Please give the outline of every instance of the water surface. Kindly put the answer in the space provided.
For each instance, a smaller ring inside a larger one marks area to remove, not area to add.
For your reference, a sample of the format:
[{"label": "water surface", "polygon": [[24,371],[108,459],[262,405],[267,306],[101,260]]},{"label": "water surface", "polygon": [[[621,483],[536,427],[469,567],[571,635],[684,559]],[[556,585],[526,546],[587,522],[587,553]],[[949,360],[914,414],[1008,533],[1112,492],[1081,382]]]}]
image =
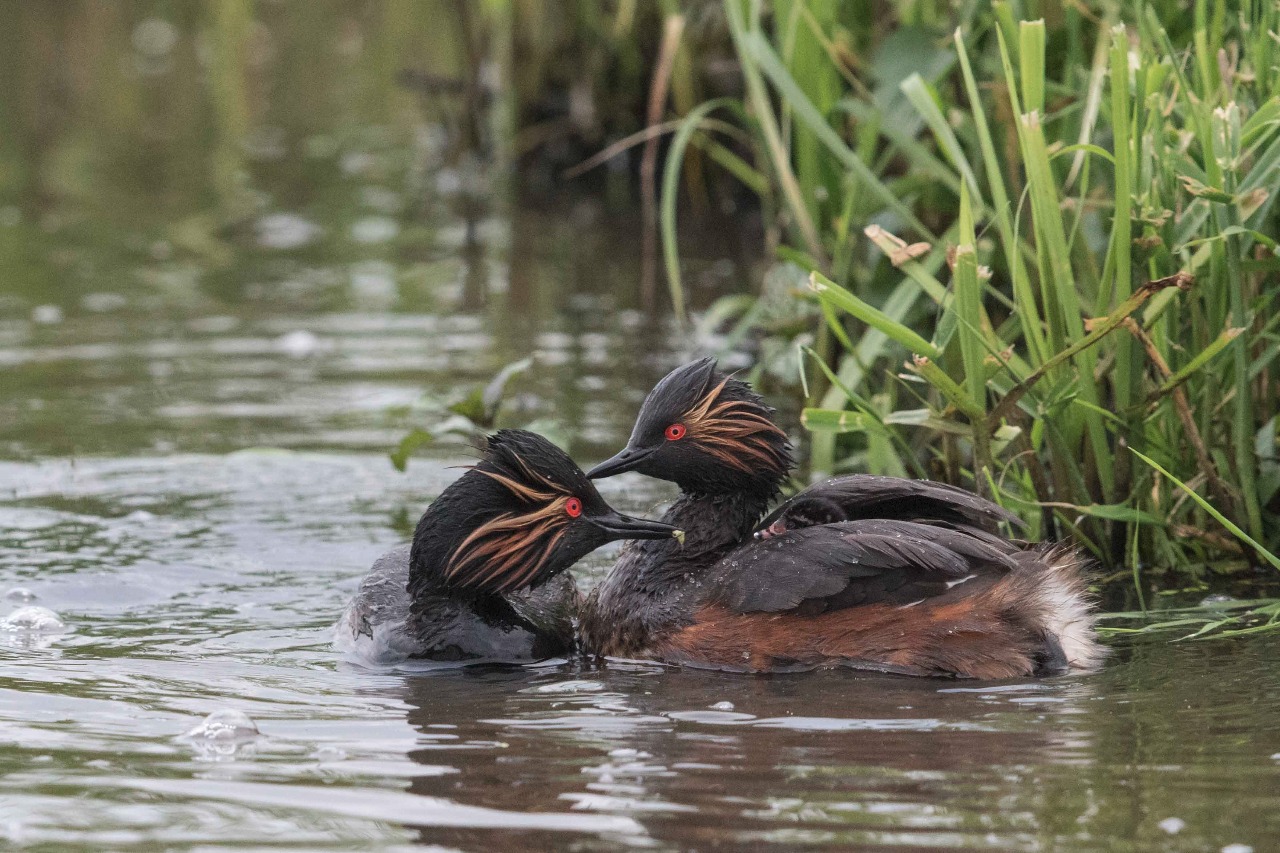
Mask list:
[{"label": "water surface", "polygon": [[[394,86],[398,69],[429,61],[449,71],[447,45],[423,51],[443,12],[430,4],[311,4],[305,21],[289,4],[263,3],[245,23],[141,2],[35,12],[17,3],[0,8],[13,87],[0,94],[5,146],[0,153],[0,617],[30,604],[51,608],[67,625],[63,633],[0,632],[0,839],[5,847],[48,849],[582,849],[874,849],[1271,850],[1280,836],[1280,639],[1121,643],[1100,675],[983,685],[833,672],[754,678],[627,663],[595,668],[576,662],[398,676],[344,665],[330,648],[330,627],[376,554],[399,541],[469,457],[462,443],[437,443],[396,474],[385,454],[406,430],[435,416],[419,400],[463,393],[512,360],[534,354],[501,417],[554,428],[584,465],[617,448],[650,384],[699,343],[638,308],[637,218],[628,209],[585,198],[523,204],[486,161],[451,148],[454,113]],[[687,250],[696,306],[750,277],[716,231]],[[646,513],[671,493],[664,485],[624,476],[601,484],[607,499],[627,512]],[[213,741],[183,736],[221,709],[246,712],[259,734]],[[606,548],[578,568],[587,588],[617,552]],[[230,79],[216,57],[230,45],[250,70]]]},{"label": "water surface", "polygon": [[[239,453],[0,464],[3,585],[28,589],[69,624],[64,635],[0,635],[0,831],[9,843],[128,849],[270,843],[306,849],[370,849],[420,841],[461,849],[536,849],[572,841],[577,848],[755,846],[774,841],[825,847],[1130,849],[1131,844],[1196,851],[1245,842],[1262,851],[1280,832],[1280,732],[1275,640],[1125,646],[1098,676],[981,685],[830,673],[757,678],[625,663],[596,669],[573,663],[405,676],[372,673],[339,663],[329,645],[331,623],[377,550],[401,536],[401,520],[455,475],[435,462],[415,463],[404,478],[373,453]],[[205,715],[222,707],[244,710],[261,734],[237,743],[181,740]],[[607,498],[633,511],[649,506],[644,483],[609,481]],[[587,584],[609,560],[602,552],[579,577]],[[1159,827],[1173,818],[1185,824],[1175,836]]]}]

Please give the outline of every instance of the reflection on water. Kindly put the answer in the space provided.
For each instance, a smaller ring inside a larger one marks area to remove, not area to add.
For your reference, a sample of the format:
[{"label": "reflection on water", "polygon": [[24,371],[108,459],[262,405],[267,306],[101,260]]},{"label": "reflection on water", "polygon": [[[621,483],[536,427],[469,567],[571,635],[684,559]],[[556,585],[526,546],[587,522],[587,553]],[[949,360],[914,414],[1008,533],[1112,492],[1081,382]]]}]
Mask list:
[{"label": "reflection on water", "polygon": [[[461,148],[458,102],[396,86],[403,68],[466,80],[451,3],[161,4],[0,4],[0,63],[10,84],[0,91],[0,620],[0,689],[0,838],[5,846],[100,849],[288,846],[300,849],[392,849],[421,844],[468,850],[760,847],[1218,850],[1231,843],[1267,850],[1280,835],[1280,680],[1277,639],[1125,647],[1099,676],[987,686],[835,673],[755,678],[621,662],[599,670],[578,663],[410,676],[373,673],[339,663],[329,645],[330,627],[375,555],[399,540],[467,458],[461,446],[432,446],[400,476],[384,453],[414,420],[417,397],[483,381],[504,363],[536,353],[505,414],[513,423],[554,416],[582,461],[598,458],[624,438],[643,392],[688,346],[666,322],[638,310],[636,217],[590,200],[537,209],[514,203],[488,162],[503,153]],[[687,252],[698,305],[746,277],[718,235],[703,235]],[[603,481],[604,497],[627,512],[645,513],[671,491],[639,477]],[[608,566],[616,545],[590,557],[578,574],[586,587]]]},{"label": "reflection on water", "polygon": [[[509,416],[516,422],[554,413],[581,447],[605,449],[644,383],[660,376],[675,342],[668,319],[638,312],[638,217],[592,198],[569,199],[549,210],[518,205],[496,142],[476,150],[466,94],[472,77],[490,72],[465,61],[462,34],[486,23],[451,4],[255,4],[236,1],[171,10],[145,2],[40,9],[17,3],[0,7],[0,38],[11,42],[0,61],[11,84],[0,96],[0,363],[7,392],[0,401],[0,448],[7,457],[233,450],[250,446],[385,449],[411,421],[403,410],[422,394],[480,381],[507,363],[533,352],[544,369],[530,374]],[[704,303],[744,276],[713,232],[690,251],[695,300]],[[459,85],[426,94],[399,82],[413,69]],[[483,99],[495,123],[509,104]]]},{"label": "reflection on water", "polygon": [[[332,622],[374,555],[402,534],[394,526],[456,475],[438,461],[415,462],[408,478],[391,474],[384,458],[370,453],[246,452],[0,465],[0,557],[5,588],[25,587],[36,599],[3,603],[6,612],[35,603],[60,613],[68,629],[35,645],[0,631],[0,833],[9,841],[94,848],[279,842],[305,849],[387,847],[417,841],[461,849],[544,849],[572,842],[578,849],[752,847],[776,841],[831,848],[1160,849],[1205,850],[1243,842],[1263,851],[1280,830],[1280,727],[1276,640],[1129,645],[1097,676],[981,685],[835,672],[759,678],[636,664],[487,668],[410,676],[373,673],[338,663],[327,641]],[[641,512],[661,496],[661,487],[625,477],[603,482],[608,501]],[[226,707],[240,710],[257,726],[220,740],[192,733],[207,714]],[[613,550],[590,557],[581,574],[588,584],[608,565]]]}]

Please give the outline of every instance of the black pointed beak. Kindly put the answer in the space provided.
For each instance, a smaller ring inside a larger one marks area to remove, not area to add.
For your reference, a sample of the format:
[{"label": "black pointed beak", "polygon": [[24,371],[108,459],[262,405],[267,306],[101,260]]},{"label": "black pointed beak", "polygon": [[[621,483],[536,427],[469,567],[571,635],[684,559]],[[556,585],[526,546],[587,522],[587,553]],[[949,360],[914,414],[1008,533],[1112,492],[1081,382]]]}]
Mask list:
[{"label": "black pointed beak", "polygon": [[661,522],[639,519],[623,515],[613,510],[605,515],[592,517],[590,521],[607,534],[612,539],[660,539],[675,538],[683,541],[683,532],[672,526]]},{"label": "black pointed beak", "polygon": [[634,469],[657,448],[641,449],[635,449],[628,447],[616,455],[592,468],[586,475],[589,479],[596,479],[605,478]]}]

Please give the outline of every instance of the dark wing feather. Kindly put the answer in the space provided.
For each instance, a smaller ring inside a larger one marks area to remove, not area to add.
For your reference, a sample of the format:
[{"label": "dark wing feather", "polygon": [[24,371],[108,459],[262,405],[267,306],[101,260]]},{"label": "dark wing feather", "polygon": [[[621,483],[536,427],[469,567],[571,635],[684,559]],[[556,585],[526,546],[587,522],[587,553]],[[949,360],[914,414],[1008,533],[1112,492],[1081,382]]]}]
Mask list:
[{"label": "dark wing feather", "polygon": [[876,602],[904,604],[943,593],[951,582],[976,574],[1002,575],[1016,566],[1011,556],[1017,549],[1011,544],[985,534],[977,536],[951,528],[891,519],[867,519],[804,528],[742,545],[713,567],[714,600],[736,612],[779,612],[802,606],[808,611],[817,612]]},{"label": "dark wing feather", "polygon": [[869,475],[849,475],[828,479],[806,488],[778,507],[760,524],[759,529],[765,529],[783,517],[793,529],[832,521],[840,514],[847,520],[878,518],[970,526],[992,533],[997,532],[999,522],[1022,523],[1016,516],[995,504],[963,489],[929,481]]}]

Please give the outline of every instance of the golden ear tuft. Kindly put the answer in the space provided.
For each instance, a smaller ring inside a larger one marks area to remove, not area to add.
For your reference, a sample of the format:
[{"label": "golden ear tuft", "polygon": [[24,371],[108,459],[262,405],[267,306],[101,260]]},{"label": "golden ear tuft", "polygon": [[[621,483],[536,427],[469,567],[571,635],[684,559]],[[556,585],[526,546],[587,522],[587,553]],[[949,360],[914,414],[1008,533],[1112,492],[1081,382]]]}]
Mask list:
[{"label": "golden ear tuft", "polygon": [[707,452],[715,456],[726,466],[749,473],[758,466],[782,467],[787,464],[776,444],[781,440],[785,445],[786,435],[761,408],[745,400],[721,399],[721,394],[729,380],[727,376],[697,403],[686,415],[684,422],[688,428],[688,434]]},{"label": "golden ear tuft", "polygon": [[456,586],[484,592],[507,593],[532,584],[543,571],[556,547],[565,535],[567,515],[563,511],[564,500],[558,500],[538,511],[520,515],[505,513],[480,526],[458,545],[445,567],[444,576]]}]

